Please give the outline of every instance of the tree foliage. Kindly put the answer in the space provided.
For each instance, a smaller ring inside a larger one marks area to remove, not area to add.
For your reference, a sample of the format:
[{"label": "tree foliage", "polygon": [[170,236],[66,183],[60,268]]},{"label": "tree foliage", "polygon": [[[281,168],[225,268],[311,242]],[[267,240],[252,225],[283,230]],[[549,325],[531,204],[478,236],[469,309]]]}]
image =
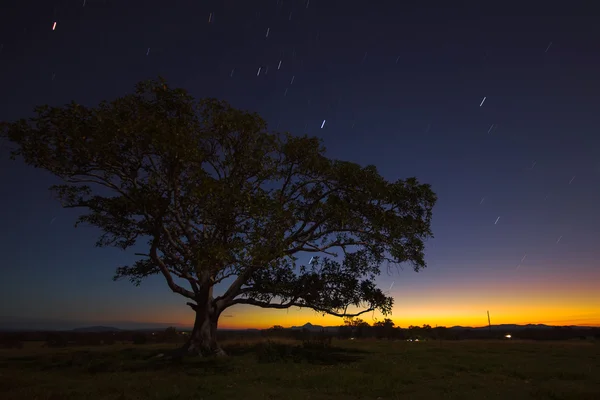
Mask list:
[{"label": "tree foliage", "polygon": [[378,321],[372,326],[379,327],[388,328],[392,328],[396,325],[395,324],[391,319],[387,318],[386,318],[382,321]]},{"label": "tree foliage", "polygon": [[[140,82],[133,93],[90,108],[74,102],[63,107],[37,106],[35,117],[2,124],[0,133],[16,146],[10,154],[59,177],[63,182],[51,188],[65,207],[85,210],[76,222],[96,226],[102,233],[96,245],[127,249],[139,242],[146,242],[148,250],[132,265],[117,268],[115,279],[126,278],[137,284],[150,275],[162,274],[171,290],[191,300],[188,304],[196,310],[205,298],[218,313],[237,303],[270,308],[307,307],[323,313],[341,316],[348,315],[348,306],[362,307],[364,312],[377,309],[389,315],[394,301],[375,286],[375,280],[383,267],[409,262],[416,272],[424,267],[424,241],[431,236],[430,223],[436,197],[429,185],[419,183],[415,178],[387,182],[373,166],[362,167],[352,162],[328,159],[320,139],[269,132],[264,121],[256,114],[235,109],[225,102],[213,99],[194,100],[185,90],[169,88],[163,79]],[[300,253],[320,254],[311,265],[298,265]],[[213,296],[212,287],[224,281],[230,284],[221,296]],[[175,277],[187,282],[187,288],[176,282]]]}]

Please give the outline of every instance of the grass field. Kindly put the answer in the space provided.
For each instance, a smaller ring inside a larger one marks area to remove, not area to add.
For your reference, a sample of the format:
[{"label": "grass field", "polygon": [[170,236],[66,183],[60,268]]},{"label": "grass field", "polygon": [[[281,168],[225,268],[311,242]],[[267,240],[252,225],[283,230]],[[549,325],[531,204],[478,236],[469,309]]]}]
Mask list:
[{"label": "grass field", "polygon": [[351,399],[557,399],[600,400],[600,344],[591,342],[487,342],[475,341],[443,342],[335,341],[329,350],[304,348],[297,343],[280,341],[273,343],[230,342],[223,345],[232,356],[224,359],[188,359],[176,364],[158,360],[152,357],[172,345],[120,345],[84,348],[48,349],[37,343],[28,343],[24,349],[0,350],[0,399],[52,400],[69,399]]}]

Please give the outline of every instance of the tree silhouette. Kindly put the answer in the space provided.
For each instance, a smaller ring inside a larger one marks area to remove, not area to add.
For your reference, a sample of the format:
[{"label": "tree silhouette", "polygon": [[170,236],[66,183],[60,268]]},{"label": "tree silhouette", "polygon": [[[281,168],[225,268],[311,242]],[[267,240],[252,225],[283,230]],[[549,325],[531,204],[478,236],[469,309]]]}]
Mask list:
[{"label": "tree silhouette", "polygon": [[386,317],[383,321],[379,321],[374,324],[374,326],[379,327],[392,328],[396,325],[395,324],[391,319],[387,318]]},{"label": "tree silhouette", "polygon": [[[10,157],[21,157],[27,164],[49,171],[64,182],[51,188],[65,207],[88,210],[77,219],[102,230],[97,246],[114,246],[125,249],[145,240],[148,250],[132,265],[117,268],[115,279],[126,278],[138,286],[145,277],[161,274],[172,291],[188,299],[195,314],[194,329],[182,351],[195,354],[224,354],[215,339],[219,316],[227,308],[240,304],[279,309],[298,306],[337,316],[357,315],[377,309],[386,315],[391,313],[393,300],[376,287],[375,279],[383,266],[410,262],[416,272],[425,267],[423,241],[432,236],[430,224],[436,197],[429,186],[411,178],[388,183],[373,166],[362,167],[350,162],[327,159],[320,139],[268,132],[264,121],[258,115],[234,109],[224,102],[212,99],[196,101],[184,90],[169,88],[164,80],[139,82],[134,93],[89,108],[73,102],[63,107],[37,106],[35,117],[1,125],[0,135],[16,145]],[[303,253],[322,254],[309,265],[298,265],[298,256]],[[229,285],[220,296],[213,292],[216,284]],[[364,310],[353,313],[347,312],[350,305]]]},{"label": "tree silhouette", "polygon": [[370,326],[369,323],[359,318],[350,317],[346,317],[344,320],[345,325],[353,327],[366,327]]},{"label": "tree silhouette", "polygon": [[171,326],[171,327],[166,328],[164,332],[163,331],[162,339],[167,342],[169,342],[177,340],[178,334],[176,328]]},{"label": "tree silhouette", "polygon": [[364,337],[366,332],[370,327],[369,323],[359,318],[347,317],[344,321],[345,325],[351,328],[351,332],[355,334],[358,337]]},{"label": "tree silhouette", "polygon": [[385,337],[390,338],[393,336],[395,323],[390,319],[386,318],[382,321],[378,321],[373,324],[374,329],[375,329],[378,336],[379,337]]}]

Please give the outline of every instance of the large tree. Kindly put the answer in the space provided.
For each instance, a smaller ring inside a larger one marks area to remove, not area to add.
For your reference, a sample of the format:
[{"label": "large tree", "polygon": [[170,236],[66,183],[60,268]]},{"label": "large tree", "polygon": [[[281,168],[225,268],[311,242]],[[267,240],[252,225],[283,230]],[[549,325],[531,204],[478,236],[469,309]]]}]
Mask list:
[{"label": "large tree", "polygon": [[[218,317],[225,309],[240,304],[279,309],[298,306],[341,317],[379,310],[385,315],[391,314],[393,299],[376,287],[375,279],[382,267],[410,262],[415,271],[425,267],[423,242],[432,235],[429,224],[436,198],[429,185],[420,183],[414,178],[388,183],[373,166],[362,167],[351,162],[328,159],[320,139],[268,132],[264,120],[255,114],[235,109],[225,102],[212,99],[194,100],[185,90],[170,88],[163,79],[139,82],[134,93],[90,108],[73,102],[62,107],[37,106],[34,117],[1,124],[0,134],[14,144],[10,157],[48,171],[61,179],[61,184],[50,187],[66,208],[80,208],[86,211],[76,221],[98,227],[102,233],[96,245],[127,249],[139,242],[147,242],[147,249],[133,265],[117,267],[115,279],[127,278],[137,285],[146,277],[160,273],[171,290],[186,298],[195,315],[194,329],[184,351],[197,354],[224,354],[216,340]],[[322,254],[307,265],[298,265],[299,254]],[[228,285],[221,295],[212,292],[217,284]],[[350,314],[349,305],[360,310]]]}]

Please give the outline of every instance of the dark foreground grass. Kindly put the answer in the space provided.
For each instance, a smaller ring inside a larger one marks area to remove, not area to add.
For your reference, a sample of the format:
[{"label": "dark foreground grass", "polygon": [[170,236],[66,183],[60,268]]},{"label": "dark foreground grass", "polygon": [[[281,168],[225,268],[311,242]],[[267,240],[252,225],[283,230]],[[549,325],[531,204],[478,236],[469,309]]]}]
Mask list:
[{"label": "dark foreground grass", "polygon": [[527,342],[427,342],[337,341],[328,351],[298,347],[297,343],[230,343],[224,346],[232,356],[225,359],[187,359],[180,363],[170,363],[151,358],[166,347],[157,345],[131,346],[120,345],[92,348],[48,349],[32,344],[20,350],[0,350],[0,399],[54,400],[69,399],[298,399],[555,399],[600,400],[600,344],[588,342],[537,343]]}]

